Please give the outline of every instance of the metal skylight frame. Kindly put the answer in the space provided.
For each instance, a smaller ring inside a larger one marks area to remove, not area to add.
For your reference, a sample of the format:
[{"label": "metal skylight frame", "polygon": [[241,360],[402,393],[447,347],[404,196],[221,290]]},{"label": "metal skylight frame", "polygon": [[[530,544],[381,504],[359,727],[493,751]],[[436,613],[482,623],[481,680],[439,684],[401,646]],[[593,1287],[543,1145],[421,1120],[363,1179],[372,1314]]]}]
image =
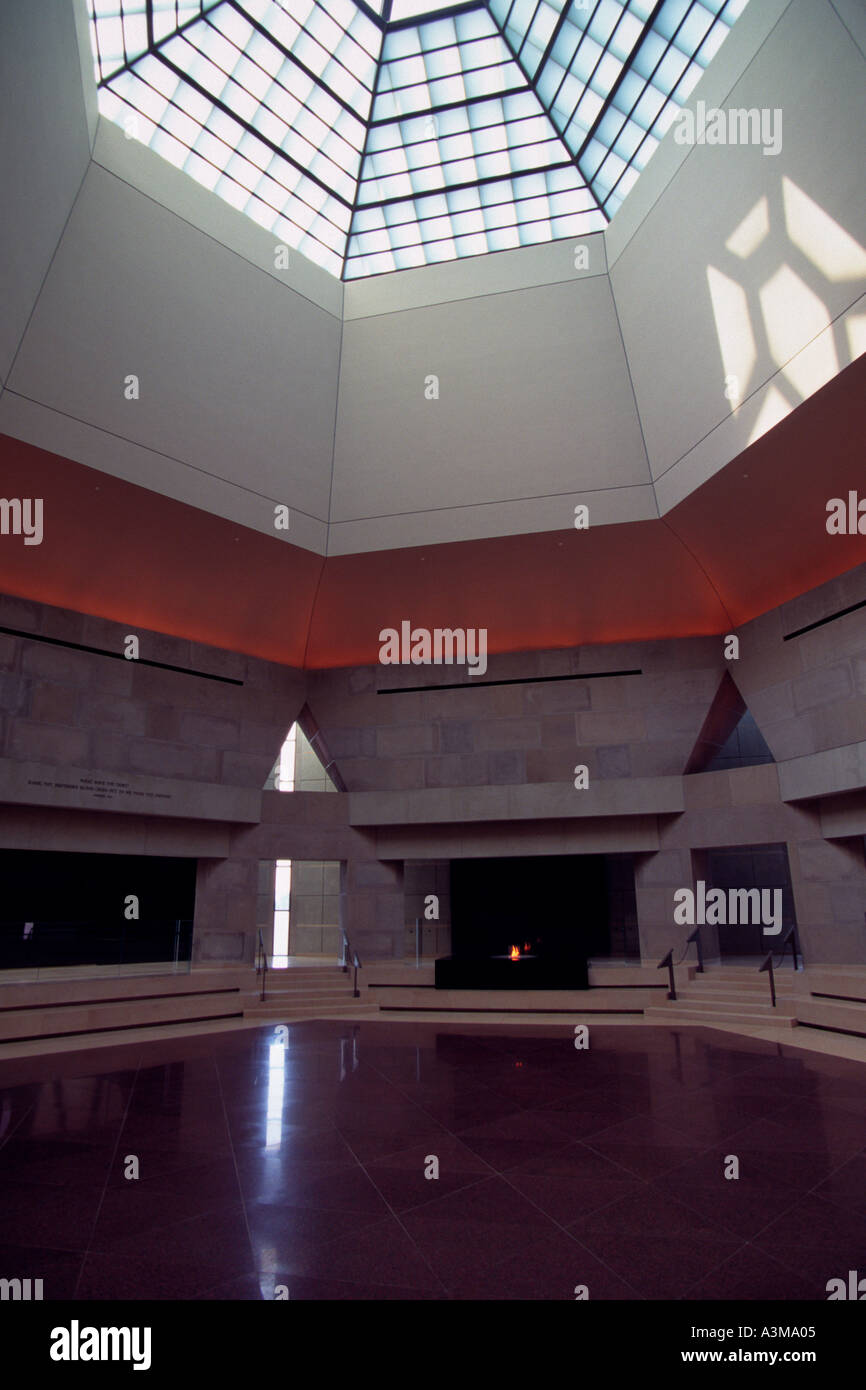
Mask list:
[{"label": "metal skylight frame", "polygon": [[392,18],[393,0],[90,0],[92,38],[101,110],[110,118],[142,127],[146,143],[312,260],[345,279],[597,231],[607,225],[748,0],[468,0],[404,18]]},{"label": "metal skylight frame", "polygon": [[345,279],[598,230],[604,223],[571,158],[486,6],[437,12],[417,24],[392,26],[385,35],[362,172],[346,255]]}]

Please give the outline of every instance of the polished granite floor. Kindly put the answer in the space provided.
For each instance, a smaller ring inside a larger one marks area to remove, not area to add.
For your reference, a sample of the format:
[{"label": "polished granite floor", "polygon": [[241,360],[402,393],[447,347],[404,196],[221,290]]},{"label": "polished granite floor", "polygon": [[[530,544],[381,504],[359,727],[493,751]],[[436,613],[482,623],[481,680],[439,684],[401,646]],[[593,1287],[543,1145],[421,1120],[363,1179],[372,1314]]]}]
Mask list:
[{"label": "polished granite floor", "polygon": [[[863,1064],[705,1029],[592,1026],[589,1050],[577,1050],[569,1026],[524,1027],[325,1021],[290,1025],[284,1046],[271,1028],[219,1038],[165,1042],[26,1064],[0,1061],[0,1277],[43,1278],[45,1299],[271,1299],[282,1285],[290,1299],[574,1299],[576,1286],[585,1285],[590,1299],[826,1299],[826,1281],[866,1268],[866,1069]],[[739,1158],[739,1180],[723,1177],[728,1155]],[[123,1176],[131,1154],[139,1159],[138,1181]],[[425,1178],[431,1155],[438,1159],[439,1179]]]}]

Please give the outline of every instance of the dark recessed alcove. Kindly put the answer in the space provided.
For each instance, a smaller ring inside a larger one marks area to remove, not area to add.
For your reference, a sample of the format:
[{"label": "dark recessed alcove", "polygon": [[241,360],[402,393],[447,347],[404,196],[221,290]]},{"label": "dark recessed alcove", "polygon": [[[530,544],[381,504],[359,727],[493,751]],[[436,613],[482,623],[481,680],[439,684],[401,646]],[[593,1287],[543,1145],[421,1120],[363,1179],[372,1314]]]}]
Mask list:
[{"label": "dark recessed alcove", "polygon": [[[195,896],[196,864],[195,859],[37,851],[1,850],[0,855],[0,881],[4,887],[0,904],[0,968],[101,964],[131,964],[152,961],[184,961],[190,958]],[[138,918],[127,918],[127,898],[138,898]]]},{"label": "dark recessed alcove", "polygon": [[[436,983],[443,987],[586,988],[586,959],[610,954],[609,880],[604,855],[582,856],[540,856],[456,860],[451,863],[452,956],[436,963]],[[517,947],[521,958],[515,962],[508,959],[512,947]]]}]

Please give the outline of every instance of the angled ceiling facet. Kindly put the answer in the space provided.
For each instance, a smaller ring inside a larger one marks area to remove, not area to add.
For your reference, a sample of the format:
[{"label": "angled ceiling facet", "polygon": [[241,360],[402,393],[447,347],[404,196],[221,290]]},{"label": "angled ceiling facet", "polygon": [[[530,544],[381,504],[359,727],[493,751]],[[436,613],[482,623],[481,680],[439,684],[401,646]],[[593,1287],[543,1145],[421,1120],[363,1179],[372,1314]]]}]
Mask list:
[{"label": "angled ceiling facet", "polygon": [[486,0],[449,6],[404,0],[90,0],[92,41],[101,113],[333,275],[350,279],[602,230],[622,202],[748,0]]}]

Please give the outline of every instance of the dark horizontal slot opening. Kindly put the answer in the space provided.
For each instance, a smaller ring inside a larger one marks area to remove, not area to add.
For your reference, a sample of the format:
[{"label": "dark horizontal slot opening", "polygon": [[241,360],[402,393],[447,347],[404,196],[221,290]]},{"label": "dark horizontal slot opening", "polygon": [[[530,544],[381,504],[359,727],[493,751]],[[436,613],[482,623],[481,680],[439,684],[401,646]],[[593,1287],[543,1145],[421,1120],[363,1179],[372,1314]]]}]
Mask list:
[{"label": "dark horizontal slot opening", "polygon": [[370,982],[367,988],[386,989],[402,989],[406,988],[419,989],[435,990],[435,986],[430,984],[415,983],[401,984],[386,983],[378,984]]},{"label": "dark horizontal slot opening", "polygon": [[784,636],[782,640],[787,641],[827,624],[862,608],[866,606],[866,599],[842,609],[826,617],[804,626]]},{"label": "dark horizontal slot opening", "polygon": [[[0,632],[33,641],[69,649],[87,652],[118,660],[128,660],[123,654],[95,647],[2,626]],[[146,658],[136,658],[136,664],[163,669],[223,683],[243,686],[244,681]]]},{"label": "dark horizontal slot opening", "polygon": [[866,1037],[866,1032],[827,1025],[804,1022],[798,1019],[797,1024],[798,1027],[807,1028],[816,1031],[823,1031],[862,1038]]},{"label": "dark horizontal slot opening", "polygon": [[847,1002],[866,1003],[866,999],[862,996],[847,996],[836,994],[832,994],[815,991],[810,991],[811,997],[835,1000],[843,1002]]},{"label": "dark horizontal slot opening", "polygon": [[[0,1004],[0,1016],[14,1012],[62,1008],[89,1007],[122,1003],[132,1004],[155,999],[177,999],[195,997],[207,998],[225,994],[240,994],[239,986],[211,990],[194,990],[143,995],[130,995],[102,998],[90,996],[79,999],[40,1004],[36,1003],[19,1004],[7,1006]],[[39,981],[21,982],[26,986],[43,983]]]},{"label": "dark horizontal slot opening", "polygon": [[504,1012],[526,1014],[563,1014],[573,1017],[576,1013],[581,1015],[593,1013],[643,1015],[644,1009],[596,1009],[577,1006],[570,1008],[508,1008],[499,1004],[489,1008],[481,1006],[467,1007],[434,1006],[417,1009],[410,1006],[380,1006],[380,1012],[408,1012],[478,1013],[491,1012],[500,1013]]},{"label": "dark horizontal slot opening", "polygon": [[588,987],[592,990],[597,989],[614,990],[653,989],[666,990],[670,987],[664,981],[663,983],[631,984],[620,985],[602,984],[592,984]]},{"label": "dark horizontal slot opening", "polygon": [[80,1036],[89,1036],[102,1033],[132,1031],[142,1028],[162,1028],[176,1024],[187,1024],[244,1018],[243,1012],[231,1014],[210,1015],[193,1018],[159,1020],[146,1023],[132,1023],[125,1025],[116,1025],[112,1027],[90,1028],[61,1033],[46,1034],[42,1033],[22,1037],[8,1038],[0,1040],[0,1046],[33,1041],[51,1041]]},{"label": "dark horizontal slot opening", "polygon": [[[650,989],[667,990],[669,987],[667,983],[639,984],[617,985],[599,984],[590,985],[589,989],[621,990],[644,989]],[[406,983],[389,983],[377,984],[371,982],[367,987],[373,989],[422,989],[435,991],[436,985],[412,982]]]},{"label": "dark horizontal slot opening", "polygon": [[498,680],[476,681],[388,688],[377,690],[377,694],[415,693],[425,691],[437,691],[457,689],[475,689],[483,687],[504,686],[572,681],[642,675],[642,668],[633,669],[542,677],[513,678]]}]

